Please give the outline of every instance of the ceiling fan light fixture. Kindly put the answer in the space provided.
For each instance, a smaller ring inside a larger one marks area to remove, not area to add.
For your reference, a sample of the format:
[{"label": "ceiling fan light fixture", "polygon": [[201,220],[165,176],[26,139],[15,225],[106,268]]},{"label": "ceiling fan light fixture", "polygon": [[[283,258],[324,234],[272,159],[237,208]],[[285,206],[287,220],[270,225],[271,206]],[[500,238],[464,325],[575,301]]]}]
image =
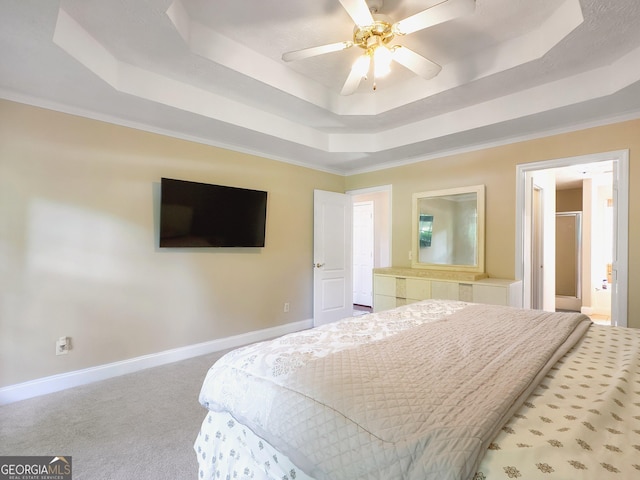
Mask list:
[{"label": "ceiling fan light fixture", "polygon": [[393,59],[392,52],[386,46],[382,45],[378,45],[373,51],[372,55],[373,59],[374,69],[374,78],[381,78],[389,74],[391,70],[391,63]]},{"label": "ceiling fan light fixture", "polygon": [[354,63],[352,67],[352,72],[362,78],[366,78],[368,74],[370,68],[371,58],[368,54],[364,54],[359,57]]}]

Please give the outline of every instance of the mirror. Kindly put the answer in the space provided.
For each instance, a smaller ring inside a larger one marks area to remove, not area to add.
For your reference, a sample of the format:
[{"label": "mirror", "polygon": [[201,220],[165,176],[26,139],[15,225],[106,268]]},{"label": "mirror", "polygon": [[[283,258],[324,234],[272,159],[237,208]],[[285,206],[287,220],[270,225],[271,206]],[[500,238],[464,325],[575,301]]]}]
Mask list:
[{"label": "mirror", "polygon": [[412,268],[484,273],[484,185],[427,192],[413,194],[412,239]]}]

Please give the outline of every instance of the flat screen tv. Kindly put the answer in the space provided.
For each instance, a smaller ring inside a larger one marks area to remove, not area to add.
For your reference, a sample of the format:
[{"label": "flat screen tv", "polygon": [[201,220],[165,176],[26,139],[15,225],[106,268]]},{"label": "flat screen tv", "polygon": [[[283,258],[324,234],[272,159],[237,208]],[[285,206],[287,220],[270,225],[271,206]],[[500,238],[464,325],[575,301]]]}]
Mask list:
[{"label": "flat screen tv", "polygon": [[179,248],[190,247],[264,247],[265,240],[267,192],[255,190],[174,179],[161,178],[160,225],[159,246]]}]

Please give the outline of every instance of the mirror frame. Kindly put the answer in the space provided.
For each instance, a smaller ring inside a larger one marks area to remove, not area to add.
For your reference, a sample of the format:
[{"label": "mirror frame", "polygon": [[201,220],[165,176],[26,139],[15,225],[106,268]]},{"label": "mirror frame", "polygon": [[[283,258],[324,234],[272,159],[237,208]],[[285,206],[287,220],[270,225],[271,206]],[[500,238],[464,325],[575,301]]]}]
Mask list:
[{"label": "mirror frame", "polygon": [[[485,185],[472,186],[433,191],[422,192],[413,194],[412,220],[412,245],[411,256],[412,268],[428,269],[442,271],[475,272],[480,273],[484,273],[485,266],[484,262],[485,252]],[[441,197],[459,194],[467,194],[469,193],[476,193],[477,201],[477,220],[476,231],[477,263],[473,265],[440,264],[426,263],[419,262],[419,212],[418,203],[420,199],[429,198]]]}]

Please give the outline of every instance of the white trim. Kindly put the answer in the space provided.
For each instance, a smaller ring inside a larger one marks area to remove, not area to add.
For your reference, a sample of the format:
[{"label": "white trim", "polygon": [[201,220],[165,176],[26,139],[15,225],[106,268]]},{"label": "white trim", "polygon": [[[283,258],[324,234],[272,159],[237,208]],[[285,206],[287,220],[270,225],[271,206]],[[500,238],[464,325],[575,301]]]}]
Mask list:
[{"label": "white trim", "polygon": [[314,322],[310,319],[292,323],[192,345],[89,368],[42,378],[22,383],[0,388],[0,405],[7,404],[95,382],[186,359],[229,349],[294,332],[311,328]]},{"label": "white trim", "polygon": [[429,154],[419,154],[395,161],[389,161],[371,166],[360,168],[345,169],[340,175],[347,176],[373,172],[410,165],[436,159],[499,147],[580,131],[640,119],[640,111],[635,110],[621,114],[616,114],[593,120],[576,122],[569,125],[537,130],[532,132],[520,134],[511,134],[495,140],[479,141],[464,146],[445,149],[437,149]]},{"label": "white trim", "polygon": [[392,187],[391,183],[386,185],[383,185],[346,191],[345,193],[352,196],[368,194],[372,193],[385,192],[385,191],[391,193],[392,191]]},{"label": "white trim", "polygon": [[618,301],[612,307],[612,317],[616,322],[617,326],[628,327],[628,257],[629,189],[629,150],[623,150],[618,152],[617,177],[613,182],[617,182],[617,204],[616,202],[617,213],[615,222],[617,226],[616,249],[617,257],[614,262],[617,268],[617,277],[615,281],[615,297]]},{"label": "white trim", "polygon": [[596,162],[613,160],[617,166],[616,170],[618,189],[618,196],[616,220],[617,230],[616,246],[617,260],[617,276],[615,280],[616,296],[617,301],[612,303],[612,318],[618,326],[626,327],[628,323],[628,260],[629,182],[629,149],[564,158],[521,164],[516,165],[516,224],[515,279],[522,280],[523,296],[527,282],[524,276],[524,222],[527,216],[525,195],[527,174],[535,171]]},{"label": "white trim", "polygon": [[314,170],[346,177],[364,173],[370,173],[447,157],[553,136],[640,119],[640,110],[635,110],[621,114],[615,114],[592,120],[578,122],[564,126],[539,130],[528,133],[508,135],[500,139],[475,142],[463,147],[437,149],[428,154],[417,154],[398,161],[393,160],[358,168],[341,168],[337,163],[335,167],[327,167],[315,162],[306,162],[293,157],[269,153],[259,148],[247,148],[237,144],[232,144],[216,139],[193,135],[171,129],[161,128],[144,122],[134,121],[117,116],[79,107],[62,104],[58,102],[0,88],[0,98],[13,102],[116,125],[196,143],[237,152]]},{"label": "white trim", "polygon": [[389,266],[391,266],[393,255],[393,185],[390,184],[377,186],[346,191],[346,194],[350,195],[353,197],[360,195],[365,195],[375,193],[384,192],[388,192],[388,229],[387,233],[389,241],[388,252]]}]

